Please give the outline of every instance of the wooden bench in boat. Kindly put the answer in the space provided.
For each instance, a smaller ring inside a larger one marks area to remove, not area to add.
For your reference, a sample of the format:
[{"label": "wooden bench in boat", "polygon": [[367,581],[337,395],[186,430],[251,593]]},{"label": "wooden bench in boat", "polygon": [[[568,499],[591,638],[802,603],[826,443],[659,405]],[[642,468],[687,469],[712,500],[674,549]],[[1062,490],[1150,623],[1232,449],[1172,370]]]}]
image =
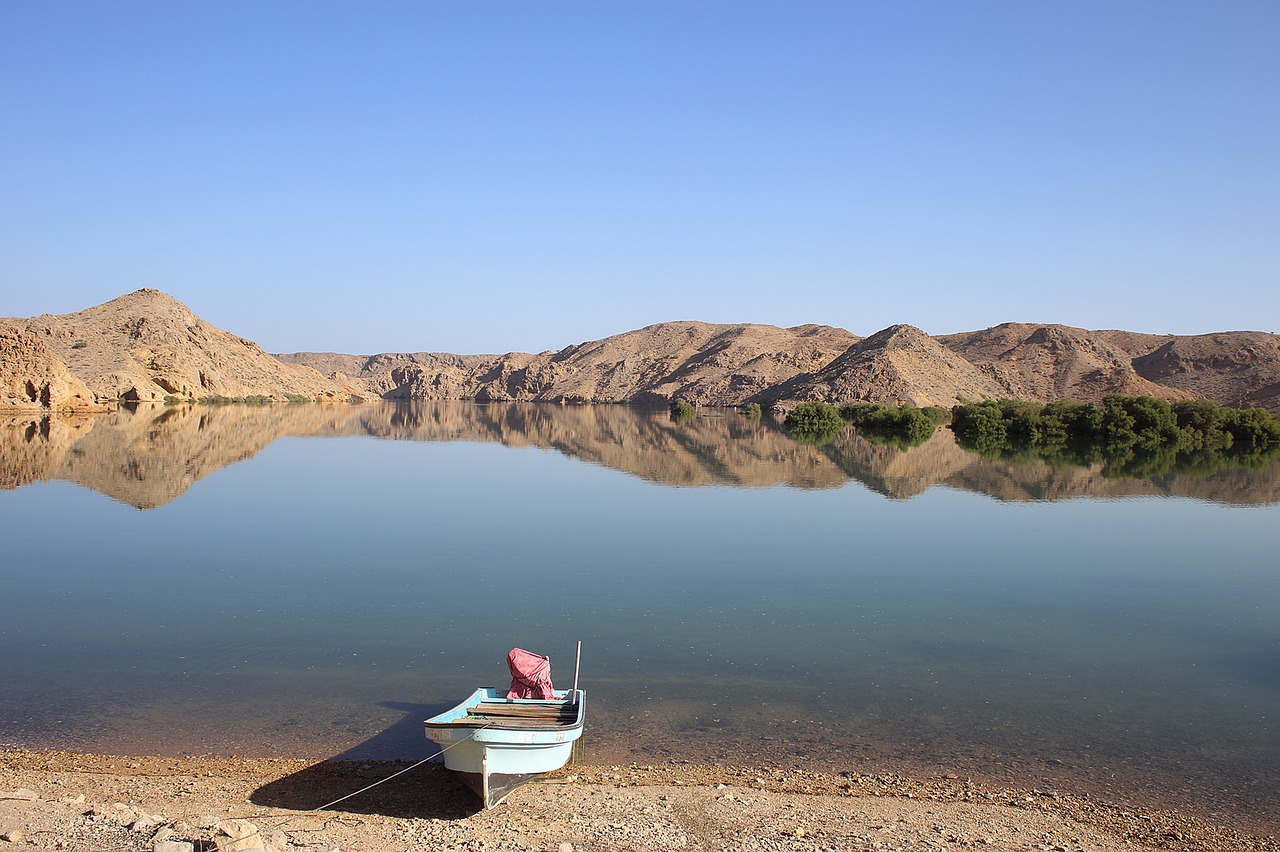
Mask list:
[{"label": "wooden bench in boat", "polygon": [[577,722],[578,708],[573,704],[514,704],[502,702],[482,702],[467,709],[467,721],[486,722],[496,722],[505,727],[526,727],[571,726]]}]

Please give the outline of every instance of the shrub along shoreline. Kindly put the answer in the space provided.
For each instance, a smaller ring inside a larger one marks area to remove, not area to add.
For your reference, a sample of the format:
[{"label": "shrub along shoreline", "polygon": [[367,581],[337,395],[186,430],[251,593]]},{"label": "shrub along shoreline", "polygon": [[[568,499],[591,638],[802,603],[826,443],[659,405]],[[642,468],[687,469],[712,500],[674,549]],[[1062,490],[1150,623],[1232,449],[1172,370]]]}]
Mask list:
[{"label": "shrub along shoreline", "polygon": [[1211,472],[1227,466],[1258,468],[1280,457],[1280,421],[1263,409],[1226,409],[1206,400],[1170,402],[1147,396],[1108,395],[1100,405],[1065,400],[1047,404],[1007,399],[965,403],[952,409],[952,426],[961,447],[987,457],[1009,460],[1038,459],[1054,464],[1105,464],[1103,475],[1149,477],[1171,472]]},{"label": "shrub along shoreline", "polygon": [[1263,409],[1232,409],[1204,400],[1169,402],[1149,396],[1107,395],[1099,405],[1064,399],[1050,404],[1012,399],[965,401],[948,411],[938,407],[891,406],[858,402],[839,407],[819,401],[804,401],[789,412],[783,426],[799,442],[820,445],[830,442],[850,423],[860,436],[875,444],[909,448],[925,443],[939,426],[949,424],[962,448],[986,457],[1016,462],[1039,460],[1058,466],[1104,464],[1104,476],[1151,477],[1173,472],[1211,473],[1226,467],[1258,468],[1280,458],[1280,420]]},{"label": "shrub along shoreline", "polygon": [[947,410],[939,407],[918,408],[905,405],[896,408],[874,403],[850,403],[838,408],[832,404],[816,401],[807,401],[799,404],[787,414],[784,425],[789,434],[800,442],[820,445],[830,442],[848,424],[854,425],[860,435],[875,444],[886,444],[907,448],[916,446],[928,440],[938,426],[947,423],[951,416]]}]

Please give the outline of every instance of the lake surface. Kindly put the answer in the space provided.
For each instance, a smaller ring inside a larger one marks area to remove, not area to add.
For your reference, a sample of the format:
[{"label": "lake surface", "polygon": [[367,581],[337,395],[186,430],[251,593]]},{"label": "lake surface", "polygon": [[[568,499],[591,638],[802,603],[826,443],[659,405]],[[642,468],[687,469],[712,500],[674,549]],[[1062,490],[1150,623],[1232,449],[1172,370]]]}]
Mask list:
[{"label": "lake surface", "polygon": [[946,430],[909,452],[872,445],[848,431],[823,448],[796,444],[773,424],[724,413],[677,426],[663,413],[624,408],[435,403],[412,406],[139,409],[83,420],[0,419],[0,684],[0,744],[126,754],[221,754],[421,758],[431,752],[420,721],[477,685],[506,684],[505,652],[517,645],[551,656],[558,687],[572,682],[574,641],[583,640],[582,685],[589,691],[587,757],[594,762],[701,760],[858,772],[942,773],[1171,807],[1260,832],[1280,828],[1280,469],[1139,481],[1108,479],[1099,469],[1003,465],[960,451]]}]

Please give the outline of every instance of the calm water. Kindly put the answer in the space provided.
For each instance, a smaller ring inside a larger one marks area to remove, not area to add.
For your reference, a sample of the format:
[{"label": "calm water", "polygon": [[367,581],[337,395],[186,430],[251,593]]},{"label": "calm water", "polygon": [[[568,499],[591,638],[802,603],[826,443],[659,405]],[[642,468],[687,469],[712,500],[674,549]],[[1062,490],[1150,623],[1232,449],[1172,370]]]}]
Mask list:
[{"label": "calm water", "polygon": [[590,696],[588,757],[597,761],[717,760],[867,772],[949,773],[1172,807],[1257,830],[1276,831],[1280,784],[1280,472],[1116,482],[1091,469],[1011,468],[964,454],[945,433],[909,452],[874,447],[850,434],[823,449],[797,445],[771,425],[727,415],[675,426],[662,411],[452,404],[409,407],[143,410],[80,421],[0,420],[0,579],[0,744],[120,753],[418,757],[431,753],[420,720],[476,685],[506,683],[504,653],[515,644],[552,656],[558,686],[572,680],[574,640],[583,640],[582,680]]}]

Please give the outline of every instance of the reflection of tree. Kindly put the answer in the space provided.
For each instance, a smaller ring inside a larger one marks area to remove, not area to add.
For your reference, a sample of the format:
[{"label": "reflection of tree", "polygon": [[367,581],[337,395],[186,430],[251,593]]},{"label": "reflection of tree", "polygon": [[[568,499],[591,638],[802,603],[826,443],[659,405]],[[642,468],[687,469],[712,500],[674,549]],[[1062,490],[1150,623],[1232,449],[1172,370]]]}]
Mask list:
[{"label": "reflection of tree", "polygon": [[788,432],[794,440],[800,444],[819,447],[832,443],[842,430],[842,427],[823,430],[813,430],[799,429]]},{"label": "reflection of tree", "polygon": [[878,428],[874,426],[864,426],[857,429],[858,434],[870,443],[876,446],[892,447],[904,451],[920,446],[930,439],[933,433],[932,427],[925,433],[916,432],[912,434],[904,435],[891,428]]}]

